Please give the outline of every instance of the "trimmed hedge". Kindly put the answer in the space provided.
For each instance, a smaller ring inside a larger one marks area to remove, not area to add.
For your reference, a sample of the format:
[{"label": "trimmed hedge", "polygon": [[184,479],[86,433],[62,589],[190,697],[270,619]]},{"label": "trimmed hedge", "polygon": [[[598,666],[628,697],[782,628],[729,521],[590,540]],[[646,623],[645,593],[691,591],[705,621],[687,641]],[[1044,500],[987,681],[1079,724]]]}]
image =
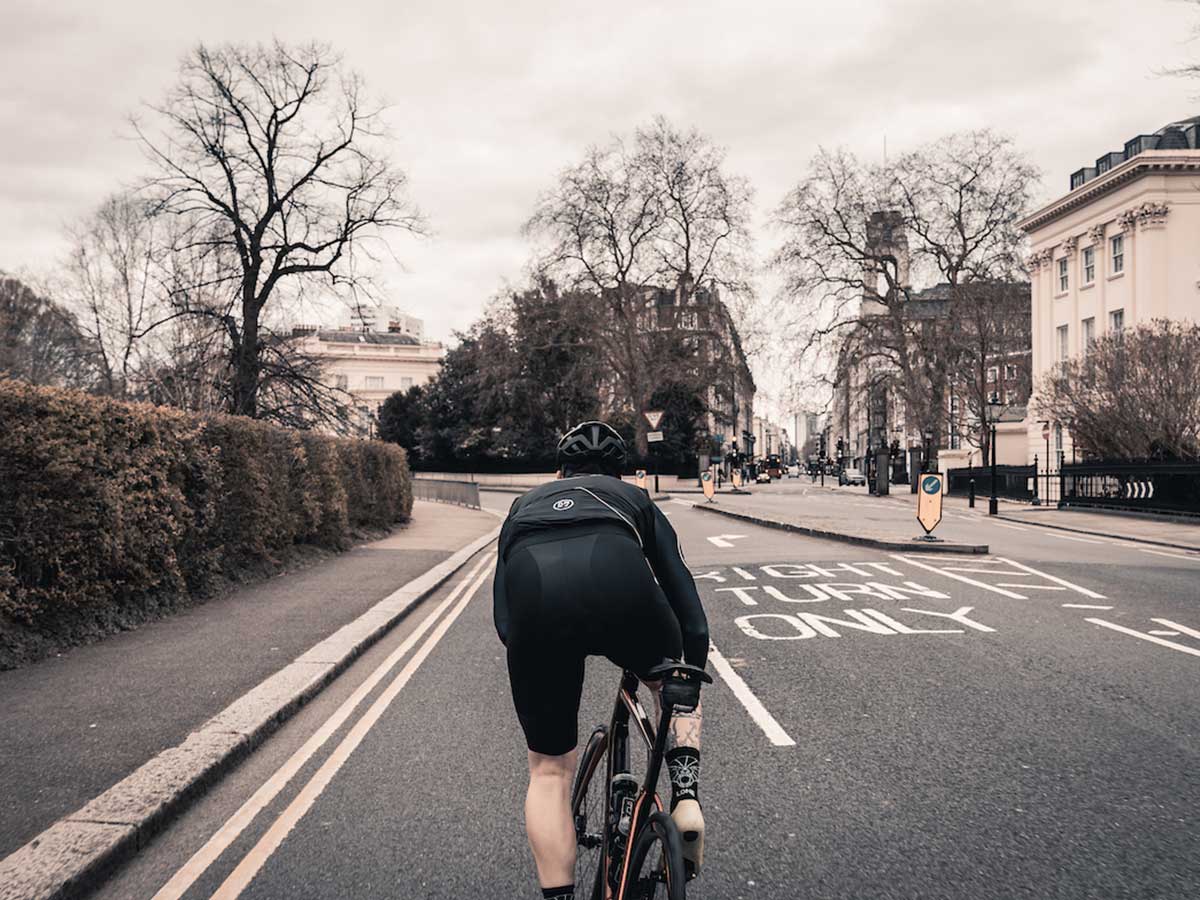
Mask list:
[{"label": "trimmed hedge", "polygon": [[404,450],[395,445],[294,431],[233,416],[200,417],[168,408],[118,402],[73,391],[40,387],[0,378],[0,668],[15,653],[13,628],[54,636],[89,622],[116,622],[147,607],[201,597],[221,581],[277,570],[299,546],[344,550],[358,531],[386,529],[410,516],[412,504],[411,478]]}]

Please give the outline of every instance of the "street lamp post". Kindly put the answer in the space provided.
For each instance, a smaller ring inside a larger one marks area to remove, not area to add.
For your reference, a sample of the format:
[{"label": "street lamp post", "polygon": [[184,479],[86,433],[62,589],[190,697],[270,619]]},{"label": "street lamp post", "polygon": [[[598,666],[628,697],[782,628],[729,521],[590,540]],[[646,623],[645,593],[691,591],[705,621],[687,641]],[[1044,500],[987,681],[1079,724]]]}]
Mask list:
[{"label": "street lamp post", "polygon": [[989,403],[988,408],[990,423],[989,447],[991,463],[991,481],[988,513],[990,517],[998,514],[997,478],[997,467],[996,424],[1000,407]]}]

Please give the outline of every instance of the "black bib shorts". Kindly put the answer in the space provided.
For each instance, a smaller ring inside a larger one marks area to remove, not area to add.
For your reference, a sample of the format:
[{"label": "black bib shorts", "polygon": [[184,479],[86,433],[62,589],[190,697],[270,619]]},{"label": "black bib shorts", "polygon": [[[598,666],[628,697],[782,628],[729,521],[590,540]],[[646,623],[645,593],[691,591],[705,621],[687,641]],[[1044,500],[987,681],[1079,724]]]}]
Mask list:
[{"label": "black bib shorts", "polygon": [[577,723],[586,656],[601,656],[640,675],[667,658],[680,659],[683,649],[680,623],[655,578],[643,550],[629,528],[614,522],[589,522],[519,537],[507,553],[504,583],[509,612],[507,659],[514,704],[530,750],[547,755],[566,754],[578,744]]}]

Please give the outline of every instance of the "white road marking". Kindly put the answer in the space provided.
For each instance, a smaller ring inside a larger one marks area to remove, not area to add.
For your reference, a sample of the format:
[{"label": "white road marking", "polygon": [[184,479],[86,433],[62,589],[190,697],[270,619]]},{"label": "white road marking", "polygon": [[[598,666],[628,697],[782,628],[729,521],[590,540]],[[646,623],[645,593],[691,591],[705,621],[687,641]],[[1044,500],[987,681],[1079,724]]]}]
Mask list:
[{"label": "white road marking", "polygon": [[1187,654],[1200,657],[1200,649],[1190,647],[1147,634],[1097,618],[1089,618],[1085,621],[1142,639]]},{"label": "white road marking", "polygon": [[1028,530],[1026,527],[1003,523],[992,520],[991,524],[1013,530],[1025,531]]},{"label": "white road marking", "polygon": [[794,746],[795,742],[783,729],[778,722],[764,707],[745,682],[714,645],[710,643],[709,659],[714,669],[729,687],[754,721],[763,731],[774,746]]},{"label": "white road marking", "polygon": [[1083,604],[1065,603],[1060,605],[1064,608],[1095,610],[1102,610],[1106,611],[1114,608],[1111,606],[1101,605]]},{"label": "white road marking", "polygon": [[1082,587],[1064,579],[1040,571],[1026,565],[1007,558],[997,557],[999,559],[1015,567],[1025,571],[1039,576],[1048,580],[1064,586],[1084,595],[1094,599],[1105,599],[1107,598],[1103,595]]},{"label": "white road marking", "polygon": [[314,733],[221,827],[154,896],[153,900],[176,900],[184,895],[199,877],[237,838],[252,821],[341,726],[361,702],[424,634],[445,609],[494,557],[489,553],[455,587],[450,593],[418,626],[362,683]]},{"label": "white road marking", "polygon": [[1166,619],[1158,618],[1151,619],[1156,623],[1175,629],[1180,632],[1194,638],[1200,639],[1200,631]]},{"label": "white road marking", "polygon": [[283,812],[212,896],[211,900],[236,900],[299,821],[305,815],[363,739],[460,615],[489,574],[485,570],[463,593],[460,601],[437,626],[431,635],[368,710],[350,729],[346,736]]},{"label": "white road marking", "polygon": [[1098,544],[1104,543],[1103,540],[1066,535],[1057,532],[1049,531],[1049,536],[1062,540]]},{"label": "white road marking", "polygon": [[707,537],[708,541],[718,548],[734,548],[733,540],[742,539],[747,536],[743,534],[721,534]]},{"label": "white road marking", "polygon": [[1162,630],[1151,630],[1146,633],[1152,635],[1170,637],[1180,636],[1180,632],[1176,631]]},{"label": "white road marking", "polygon": [[1200,561],[1200,557],[1192,556],[1138,547],[1136,549],[1140,552],[1166,557],[1196,562]]},{"label": "white road marking", "polygon": [[1004,596],[1020,600],[1029,599],[1023,595],[970,578],[945,569],[940,569],[897,554],[892,554],[893,558],[950,578],[979,587]]},{"label": "white road marking", "polygon": [[1065,591],[1067,588],[1055,585],[1040,585],[1024,583],[1002,583],[996,583],[1001,587],[1014,587],[1031,590]]}]

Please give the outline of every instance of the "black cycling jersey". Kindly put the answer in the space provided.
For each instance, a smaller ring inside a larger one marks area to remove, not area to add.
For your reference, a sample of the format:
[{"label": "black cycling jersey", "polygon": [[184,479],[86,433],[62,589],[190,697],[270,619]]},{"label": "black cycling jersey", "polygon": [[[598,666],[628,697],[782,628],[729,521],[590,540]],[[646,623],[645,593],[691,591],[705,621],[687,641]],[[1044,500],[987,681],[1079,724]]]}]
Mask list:
[{"label": "black cycling jersey", "polygon": [[510,551],[517,543],[540,539],[550,532],[566,528],[575,533],[578,526],[588,523],[618,523],[636,540],[679,623],[686,663],[703,667],[706,663],[709,641],[707,620],[692,577],[684,562],[678,539],[668,520],[643,490],[618,478],[602,475],[582,475],[558,479],[539,486],[520,497],[513,503],[500,535],[494,589],[494,621],[500,638],[507,644],[509,625],[509,606],[505,588],[505,569]]}]

